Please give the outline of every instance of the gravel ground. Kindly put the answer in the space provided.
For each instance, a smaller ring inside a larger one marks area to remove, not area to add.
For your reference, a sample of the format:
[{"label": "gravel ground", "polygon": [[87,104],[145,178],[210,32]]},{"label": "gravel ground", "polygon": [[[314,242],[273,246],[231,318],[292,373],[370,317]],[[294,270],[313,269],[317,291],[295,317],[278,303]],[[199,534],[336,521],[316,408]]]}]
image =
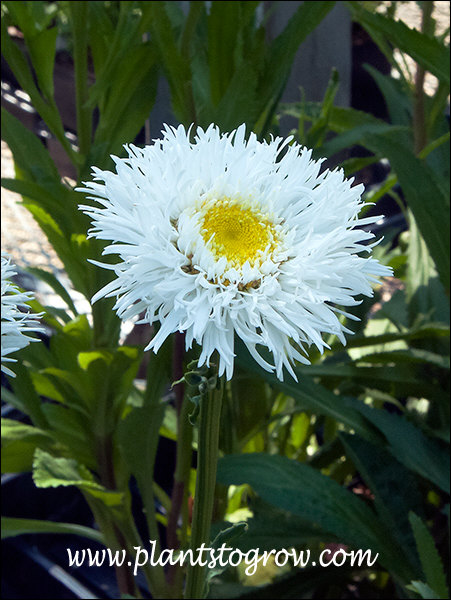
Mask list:
[{"label": "gravel ground", "polygon": [[[1,249],[10,255],[18,273],[17,283],[22,287],[34,291],[37,299],[44,305],[65,308],[64,302],[53,291],[48,285],[39,280],[24,273],[23,269],[30,267],[36,267],[52,272],[70,292],[76,307],[80,313],[90,313],[90,305],[84,297],[73,289],[60,260],[32,216],[22,204],[20,195],[2,188],[1,199]],[[14,165],[11,151],[2,139],[1,146],[1,178],[14,178]]]},{"label": "gravel ground", "polygon": [[[50,270],[56,274],[64,273],[63,265],[30,213],[21,204],[21,196],[2,187],[1,200],[1,225],[2,251],[6,251],[12,258],[13,262],[20,268],[32,266]],[[1,144],[1,178],[15,178],[14,165],[11,151],[2,139]]]}]

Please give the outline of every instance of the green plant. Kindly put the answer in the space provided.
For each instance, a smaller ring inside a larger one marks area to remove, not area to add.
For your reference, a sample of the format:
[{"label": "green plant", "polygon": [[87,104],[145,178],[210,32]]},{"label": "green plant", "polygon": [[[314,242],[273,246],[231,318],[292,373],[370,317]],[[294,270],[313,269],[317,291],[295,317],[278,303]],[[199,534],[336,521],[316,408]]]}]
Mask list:
[{"label": "green plant", "polygon": [[[393,267],[399,286],[387,302],[379,292],[356,311],[362,321],[350,325],[354,333],[345,349],[331,336],[326,353],[311,353],[312,366],[297,368],[298,381],[281,381],[260,369],[241,346],[237,346],[237,375],[224,389],[219,467],[213,536],[239,549],[310,548],[315,554],[334,543],[377,551],[380,560],[371,568],[326,568],[288,569],[279,580],[269,568],[258,570],[252,589],[243,570],[212,571],[206,575],[213,595],[252,597],[332,596],[346,593],[349,585],[357,586],[362,597],[447,597],[441,556],[446,558],[448,494],[449,362],[449,136],[444,110],[449,92],[449,48],[432,32],[428,3],[424,3],[424,31],[417,32],[356,2],[346,3],[354,19],[362,24],[396,67],[393,46],[412,56],[418,66],[415,83],[372,72],[386,100],[391,120],[386,123],[366,113],[333,106],[338,79],[334,73],[322,104],[303,101],[280,108],[279,101],[296,49],[335,3],[305,2],[281,35],[270,44],[265,38],[265,24],[255,22],[257,2],[213,2],[208,13],[204,2],[191,2],[187,15],[173,2],[2,2],[2,53],[33,105],[76,168],[78,182],[88,178],[90,166],[109,167],[109,154],[120,154],[123,143],[132,141],[151,113],[160,66],[168,79],[175,118],[186,125],[218,123],[225,131],[244,122],[263,139],[276,127],[276,113],[296,117],[295,139],[330,159],[354,145],[364,146],[370,156],[360,159],[346,157],[342,164],[347,176],[386,158],[392,169],[387,178],[364,195],[372,203],[391,193],[407,216],[409,228],[392,246],[397,231],[388,232],[374,255]],[[89,503],[100,531],[71,524],[4,519],[4,536],[40,531],[79,534],[116,549],[142,545],[131,511],[130,476],[136,478],[145,511],[149,538],[158,540],[157,520],[167,527],[169,545],[185,548],[190,536],[189,497],[195,494],[191,455],[198,442],[189,418],[197,392],[194,377],[174,387],[175,406],[161,399],[172,382],[183,377],[183,355],[180,336],[175,336],[148,362],[145,389],[137,388],[135,378],[142,361],[142,348],[118,345],[119,324],[108,299],[94,304],[91,315],[79,315],[70,295],[51,273],[35,271],[65,300],[66,310],[45,307],[45,321],[52,330],[49,349],[35,343],[22,351],[11,390],[4,390],[5,399],[31,418],[33,425],[4,420],[2,472],[32,472],[39,487],[77,486]],[[85,238],[89,220],[78,210],[79,195],[61,179],[44,145],[14,117],[2,110],[3,134],[15,157],[16,178],[1,181],[5,188],[18,192],[55,249],[75,289],[89,299],[109,280],[105,270],[94,268],[86,259],[105,260],[100,242]],[[73,52],[77,97],[78,149],[68,142],[54,98],[52,79],[59,22]],[[153,473],[159,435],[177,441],[177,465],[172,499],[155,483]],[[144,570],[153,597],[169,597],[181,592],[183,571]],[[124,593],[139,595],[127,569],[117,569],[119,588]],[[433,98],[423,95],[424,70],[436,74],[440,83]],[[23,32],[25,47],[21,51],[6,30],[12,24]],[[155,513],[155,497],[167,513]],[[96,82],[90,86],[88,75],[92,67]],[[246,529],[230,523],[246,519]]]}]

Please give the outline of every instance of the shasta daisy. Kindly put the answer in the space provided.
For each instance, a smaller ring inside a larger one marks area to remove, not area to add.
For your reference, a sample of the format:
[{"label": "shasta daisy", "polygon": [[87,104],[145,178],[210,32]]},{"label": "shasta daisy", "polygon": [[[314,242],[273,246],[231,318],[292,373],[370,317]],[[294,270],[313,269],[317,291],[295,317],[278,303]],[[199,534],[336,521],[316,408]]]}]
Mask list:
[{"label": "shasta daisy", "polygon": [[[360,227],[377,221],[378,217],[359,219],[363,186],[352,186],[352,180],[345,179],[341,170],[320,172],[321,161],[312,160],[310,151],[287,139],[277,138],[261,143],[253,133],[245,140],[245,126],[224,135],[213,124],[205,131],[198,127],[193,141],[189,140],[192,131],[166,126],[161,139],[141,149],[133,145],[127,146],[128,158],[113,157],[116,173],[93,168],[93,180],[78,191],[88,192],[95,205],[80,207],[92,218],[93,226],[88,235],[111,242],[103,254],[117,254],[120,260],[116,265],[96,263],[115,272],[116,278],[94,296],[93,301],[103,297],[116,297],[115,311],[123,321],[145,312],[144,322],[160,324],[160,328],[146,348],[157,352],[166,338],[175,331],[185,332],[187,349],[196,341],[201,347],[199,365],[208,364],[214,350],[219,353],[219,373],[231,378],[234,364],[234,335],[240,336],[258,364],[282,378],[283,366],[295,377],[292,366],[296,360],[308,364],[307,349],[312,343],[322,352],[326,346],[322,335],[333,333],[345,344],[344,333],[349,332],[336,315],[343,309],[360,303],[355,297],[373,294],[371,284],[392,271],[371,257],[373,235]],[[267,362],[258,351],[259,346],[269,348],[274,364]]]},{"label": "shasta daisy", "polygon": [[1,369],[5,374],[15,377],[15,373],[3,364],[5,362],[15,362],[15,359],[8,357],[8,355],[23,348],[28,345],[30,341],[38,341],[37,338],[30,338],[28,333],[42,331],[36,319],[43,315],[30,313],[29,308],[26,303],[34,298],[30,292],[21,292],[10,280],[16,273],[9,256],[2,252],[1,261]]}]

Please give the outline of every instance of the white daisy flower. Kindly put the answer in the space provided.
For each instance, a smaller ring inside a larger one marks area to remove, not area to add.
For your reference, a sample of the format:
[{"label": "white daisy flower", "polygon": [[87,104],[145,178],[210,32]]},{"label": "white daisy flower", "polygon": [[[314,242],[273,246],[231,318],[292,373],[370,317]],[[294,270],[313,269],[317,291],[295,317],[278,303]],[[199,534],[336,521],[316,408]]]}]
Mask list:
[{"label": "white daisy flower", "polygon": [[[3,362],[16,362],[16,359],[7,356],[10,354],[25,347],[32,341],[40,341],[36,338],[28,337],[29,333],[43,331],[36,319],[42,316],[42,314],[31,314],[26,303],[34,298],[32,292],[22,292],[10,280],[16,273],[9,257],[2,252],[1,262],[1,371],[15,378],[14,372],[4,365]],[[19,308],[28,309],[26,313]]]},{"label": "white daisy flower", "polygon": [[[222,135],[213,124],[205,131],[198,127],[193,143],[184,127],[165,127],[163,138],[142,149],[132,145],[127,146],[128,158],[113,157],[117,173],[92,168],[95,182],[87,182],[82,190],[101,206],[80,206],[94,221],[89,236],[114,242],[105,248],[104,254],[118,254],[121,260],[117,265],[98,264],[115,272],[116,278],[94,296],[93,302],[102,297],[117,297],[115,309],[122,320],[129,319],[145,311],[144,322],[162,324],[146,348],[157,352],[166,338],[176,331],[185,332],[187,349],[196,341],[202,348],[198,365],[208,364],[215,349],[219,354],[219,373],[232,378],[234,360],[234,335],[238,334],[260,366],[282,377],[283,365],[295,377],[292,366],[296,360],[308,364],[306,349],[312,343],[322,352],[326,346],[322,334],[335,334],[344,343],[346,329],[336,315],[344,313],[339,307],[357,305],[356,295],[372,296],[371,282],[377,282],[378,277],[392,274],[391,270],[370,257],[372,245],[366,242],[375,236],[360,227],[377,221],[379,217],[360,219],[362,185],[352,187],[341,170],[320,172],[321,161],[311,160],[311,151],[278,137],[270,142],[259,142],[253,133],[246,142],[244,125],[231,133]],[[266,347],[273,355],[274,365],[269,364],[258,352],[258,346]]]}]

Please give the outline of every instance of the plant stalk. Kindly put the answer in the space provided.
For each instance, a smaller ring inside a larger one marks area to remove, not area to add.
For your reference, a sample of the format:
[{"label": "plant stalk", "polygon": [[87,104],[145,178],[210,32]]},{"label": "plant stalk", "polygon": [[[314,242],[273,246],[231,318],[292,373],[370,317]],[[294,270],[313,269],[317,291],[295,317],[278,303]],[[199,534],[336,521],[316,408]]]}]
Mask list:
[{"label": "plant stalk", "polygon": [[[101,484],[106,488],[111,490],[115,490],[116,486],[114,468],[112,457],[112,437],[109,435],[98,439],[97,444],[97,456],[99,468],[99,475]],[[115,570],[118,587],[120,594],[136,596],[137,590],[132,572],[128,566],[123,564],[120,566],[115,564]],[[108,520],[111,520],[108,528],[109,534],[117,544],[117,549],[128,549],[127,545],[127,541],[119,527],[114,521],[113,517],[109,516]]]},{"label": "plant stalk", "polygon": [[[204,544],[208,546],[210,539],[210,531],[214,504],[220,425],[221,408],[224,382],[220,381],[219,387],[209,391],[209,395],[202,398],[200,408],[197,467],[197,473],[192,527],[191,546],[195,558],[200,547]],[[185,599],[199,599],[204,597],[205,589],[205,567],[195,564],[188,567],[185,594]]]}]

